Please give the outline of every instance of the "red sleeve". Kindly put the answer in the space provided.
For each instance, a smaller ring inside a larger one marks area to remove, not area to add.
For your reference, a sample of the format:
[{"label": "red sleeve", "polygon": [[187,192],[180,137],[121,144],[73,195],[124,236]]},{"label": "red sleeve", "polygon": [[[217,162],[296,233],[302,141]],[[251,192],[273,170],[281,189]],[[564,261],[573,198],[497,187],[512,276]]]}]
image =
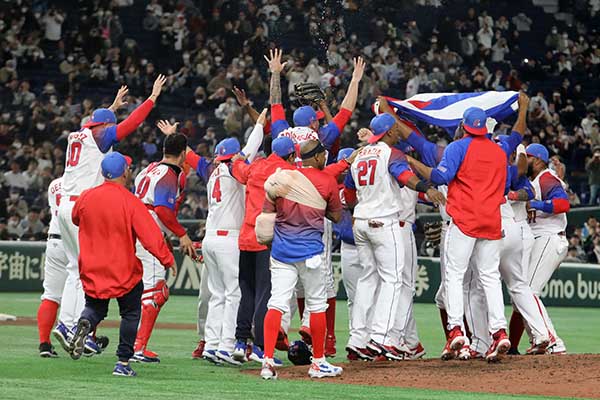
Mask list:
[{"label": "red sleeve", "polygon": [[411,177],[416,176],[412,171],[407,170],[403,172],[397,177],[397,180],[405,187],[408,181]]},{"label": "red sleeve", "polygon": [[338,113],[334,116],[332,122],[336,125],[339,130],[340,134],[344,129],[346,124],[347,124],[350,119],[352,115],[352,111],[349,110],[344,108],[341,108]]},{"label": "red sleeve", "polygon": [[553,213],[556,214],[564,213],[569,211],[570,209],[570,204],[568,200],[564,199],[556,198],[557,199],[552,199],[553,207]]},{"label": "red sleeve", "polygon": [[231,170],[233,177],[239,182],[245,185],[247,183],[251,164],[247,164],[242,160],[237,160],[233,162]]},{"label": "red sleeve", "polygon": [[347,207],[351,207],[357,203],[356,189],[353,189],[345,187],[344,190],[344,196],[346,203]]},{"label": "red sleeve", "polygon": [[269,119],[267,119],[263,128],[264,135],[269,135],[271,132],[271,120]]},{"label": "red sleeve", "polygon": [[189,165],[195,170],[197,170],[197,167],[201,157],[193,151],[188,151],[186,154],[185,162]]},{"label": "red sleeve", "polygon": [[74,206],[72,210],[72,221],[74,225],[79,226],[79,222],[81,205],[81,198],[76,201]]},{"label": "red sleeve", "polygon": [[325,167],[323,170],[326,174],[336,179],[351,166],[350,165],[346,160],[340,160],[339,162],[331,164]]},{"label": "red sleeve", "polygon": [[273,122],[281,120],[285,120],[285,111],[282,104],[275,104],[271,105],[271,122]]},{"label": "red sleeve", "polygon": [[158,206],[154,208],[154,210],[158,217],[165,227],[166,227],[178,237],[182,237],[186,234],[186,230],[178,221],[174,210],[172,210],[165,206]]},{"label": "red sleeve", "polygon": [[154,105],[154,101],[148,99],[138,107],[123,121],[117,125],[116,130],[116,137],[118,141],[122,140],[137,129],[139,125],[143,122],[151,111]]},{"label": "red sleeve", "polygon": [[132,214],[132,220],[133,230],[143,246],[147,250],[155,257],[167,268],[171,266],[174,262],[174,258],[165,241],[159,227],[141,201],[131,194],[130,198],[131,204],[130,211]]}]

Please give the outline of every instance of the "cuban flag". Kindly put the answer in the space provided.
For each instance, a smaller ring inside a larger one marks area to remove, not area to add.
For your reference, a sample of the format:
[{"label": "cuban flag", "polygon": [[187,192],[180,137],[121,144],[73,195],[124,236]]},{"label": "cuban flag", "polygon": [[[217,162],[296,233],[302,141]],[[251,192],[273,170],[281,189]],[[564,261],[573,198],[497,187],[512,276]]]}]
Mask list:
[{"label": "cuban flag", "polygon": [[[500,122],[515,112],[518,108],[517,102],[519,94],[515,91],[507,91],[501,92],[490,91],[486,92],[460,93],[424,93],[418,94],[406,100],[402,100],[386,97],[390,106],[394,108],[399,116],[444,128],[452,133],[460,123],[465,110],[471,107],[479,107],[486,111],[487,117],[491,117]],[[379,114],[377,101],[372,109]]]}]

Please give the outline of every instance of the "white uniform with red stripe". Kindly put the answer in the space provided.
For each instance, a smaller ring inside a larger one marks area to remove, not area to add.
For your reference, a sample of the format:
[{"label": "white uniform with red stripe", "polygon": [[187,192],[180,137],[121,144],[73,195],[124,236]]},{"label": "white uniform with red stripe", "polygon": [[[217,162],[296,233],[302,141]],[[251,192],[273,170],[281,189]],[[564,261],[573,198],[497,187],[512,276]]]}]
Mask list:
[{"label": "white uniform with red stripe", "polygon": [[85,304],[83,288],[79,278],[78,261],[79,250],[78,235],[78,227],[73,224],[71,217],[73,207],[76,200],[83,191],[99,185],[104,181],[101,172],[101,163],[106,153],[110,152],[112,146],[116,141],[116,125],[98,132],[94,135],[90,129],[86,128],[69,134],[62,188],[62,195],[58,213],[60,231],[65,252],[69,261],[68,268],[69,276],[64,292],[59,318],[69,329],[75,325]]},{"label": "white uniform with red stripe", "polygon": [[67,271],[68,259],[64,250],[62,239],[60,237],[60,230],[58,222],[58,207],[60,203],[62,191],[61,187],[63,178],[56,179],[51,182],[48,188],[48,202],[50,207],[51,217],[48,233],[49,237],[46,244],[44,268],[44,279],[43,283],[44,291],[41,297],[42,300],[46,299],[60,304],[66,280],[68,275]]}]

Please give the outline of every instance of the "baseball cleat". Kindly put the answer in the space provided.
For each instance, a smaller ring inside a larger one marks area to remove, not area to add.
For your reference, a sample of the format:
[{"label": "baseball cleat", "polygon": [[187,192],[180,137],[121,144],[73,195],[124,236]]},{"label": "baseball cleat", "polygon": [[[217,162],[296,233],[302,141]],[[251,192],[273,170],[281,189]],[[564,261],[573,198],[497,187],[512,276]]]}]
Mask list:
[{"label": "baseball cleat", "polygon": [[84,343],[84,349],[83,356],[88,357],[101,353],[101,350],[99,346],[96,342],[91,334],[88,334]]},{"label": "baseball cleat", "polygon": [[209,350],[205,349],[203,352],[203,359],[204,359],[215,364],[220,364],[221,362],[219,358],[218,358],[216,354],[218,352],[215,350]]},{"label": "baseball cleat", "polygon": [[58,355],[51,344],[47,342],[44,342],[39,344],[39,353],[40,357],[45,358],[56,358],[59,356]]},{"label": "baseball cleat", "polygon": [[223,350],[218,350],[215,354],[216,358],[220,361],[224,362],[231,365],[237,366],[241,366],[243,364],[233,358],[231,353]]},{"label": "baseball cleat", "polygon": [[489,362],[499,362],[506,353],[507,353],[511,346],[510,342],[506,333],[504,329],[501,329],[492,335],[493,342],[486,354],[485,359]]},{"label": "baseball cleat", "polygon": [[312,363],[308,372],[309,377],[313,378],[334,377],[341,375],[343,371],[342,367],[335,366],[331,364],[327,361],[325,357],[318,359],[313,358]]},{"label": "baseball cleat", "polygon": [[264,358],[260,374],[261,378],[265,380],[275,380],[277,379],[277,375],[274,364],[274,359]]},{"label": "baseball cleat", "polygon": [[69,343],[69,352],[72,359],[77,360],[83,355],[86,341],[91,330],[91,324],[89,320],[81,318],[77,325],[76,330],[74,335]]},{"label": "baseball cleat", "polygon": [[289,341],[287,335],[284,330],[280,328],[278,335],[277,341],[275,347],[277,350],[284,351],[288,351],[289,349]]},{"label": "baseball cleat", "polygon": [[[405,355],[404,359],[407,360],[415,360],[423,358],[426,353],[425,349],[424,348],[420,342],[419,342],[416,347],[412,348],[410,348],[408,353],[405,353]],[[402,351],[404,349],[398,349]]]},{"label": "baseball cleat", "polygon": [[299,333],[303,341],[308,345],[312,345],[312,338],[310,328],[306,326],[301,326],[299,330]]},{"label": "baseball cleat", "polygon": [[326,357],[335,357],[336,353],[337,353],[336,348],[336,339],[335,335],[327,335],[325,341],[324,353]]},{"label": "baseball cleat", "polygon": [[469,345],[463,345],[463,347],[459,350],[457,359],[465,361],[471,359],[471,350]]},{"label": "baseball cleat", "polygon": [[[377,356],[383,356],[384,359],[395,361],[400,361],[404,359],[404,355],[396,350],[393,346],[388,346],[378,343],[373,340],[370,340],[366,347],[368,351]],[[378,362],[380,357],[377,357]]]},{"label": "baseball cleat", "polygon": [[68,329],[65,324],[59,321],[52,333],[59,343],[63,349],[68,353],[70,348],[69,343],[73,336],[73,332]]},{"label": "baseball cleat", "polygon": [[348,361],[356,361],[360,360],[360,359],[357,353],[353,351],[347,351],[347,355],[346,357]]},{"label": "baseball cleat", "polygon": [[117,362],[113,370],[113,375],[116,376],[120,376],[133,377],[137,376],[136,372],[133,370],[129,364],[124,364],[120,362]]},{"label": "baseball cleat", "polygon": [[195,350],[192,353],[192,358],[195,359],[201,359],[202,357],[202,353],[203,353],[206,342],[204,340],[200,340],[202,341],[199,341],[197,346]]},{"label": "baseball cleat", "polygon": [[103,352],[108,346],[110,341],[108,337],[106,336],[96,336],[95,341],[99,349],[99,352]]},{"label": "baseball cleat", "polygon": [[353,358],[355,355],[358,359],[366,361],[373,361],[374,359],[374,355],[366,348],[359,348],[355,346],[351,345],[347,345],[346,350],[349,354],[348,358],[350,358],[351,353]]},{"label": "baseball cleat", "polygon": [[518,349],[518,348],[511,347],[507,352],[507,355],[511,355],[513,356],[517,355],[521,355],[521,354]]},{"label": "baseball cleat", "polygon": [[446,361],[454,358],[458,356],[458,352],[465,345],[466,339],[461,330],[459,326],[455,326],[449,333],[449,337],[441,355],[441,359]]},{"label": "baseball cleat", "polygon": [[562,339],[558,338],[551,337],[549,345],[547,347],[547,353],[550,354],[558,354],[563,355],[567,353],[567,350],[565,345]]},{"label": "baseball cleat", "polygon": [[139,350],[135,351],[133,356],[130,360],[130,362],[153,363],[160,363],[160,359],[157,354],[153,352],[146,349],[141,349],[143,350]]},{"label": "baseball cleat", "polygon": [[532,346],[526,350],[526,354],[529,355],[538,355],[545,354],[547,350],[549,344],[549,340],[545,339],[537,343],[532,344]]},{"label": "baseball cleat", "polygon": [[232,356],[234,359],[242,363],[248,361],[247,354],[248,345],[247,345],[245,341],[240,340],[236,340],[235,347]]}]

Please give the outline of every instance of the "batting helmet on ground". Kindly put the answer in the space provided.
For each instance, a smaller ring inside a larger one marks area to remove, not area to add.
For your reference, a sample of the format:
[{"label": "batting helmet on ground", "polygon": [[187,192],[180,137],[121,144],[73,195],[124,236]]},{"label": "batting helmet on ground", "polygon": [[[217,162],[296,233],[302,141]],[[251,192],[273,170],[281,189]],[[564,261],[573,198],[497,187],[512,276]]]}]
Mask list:
[{"label": "batting helmet on ground", "polygon": [[311,365],[311,360],[312,354],[307,344],[302,341],[294,341],[289,347],[288,353],[288,357],[289,361],[296,365]]}]

